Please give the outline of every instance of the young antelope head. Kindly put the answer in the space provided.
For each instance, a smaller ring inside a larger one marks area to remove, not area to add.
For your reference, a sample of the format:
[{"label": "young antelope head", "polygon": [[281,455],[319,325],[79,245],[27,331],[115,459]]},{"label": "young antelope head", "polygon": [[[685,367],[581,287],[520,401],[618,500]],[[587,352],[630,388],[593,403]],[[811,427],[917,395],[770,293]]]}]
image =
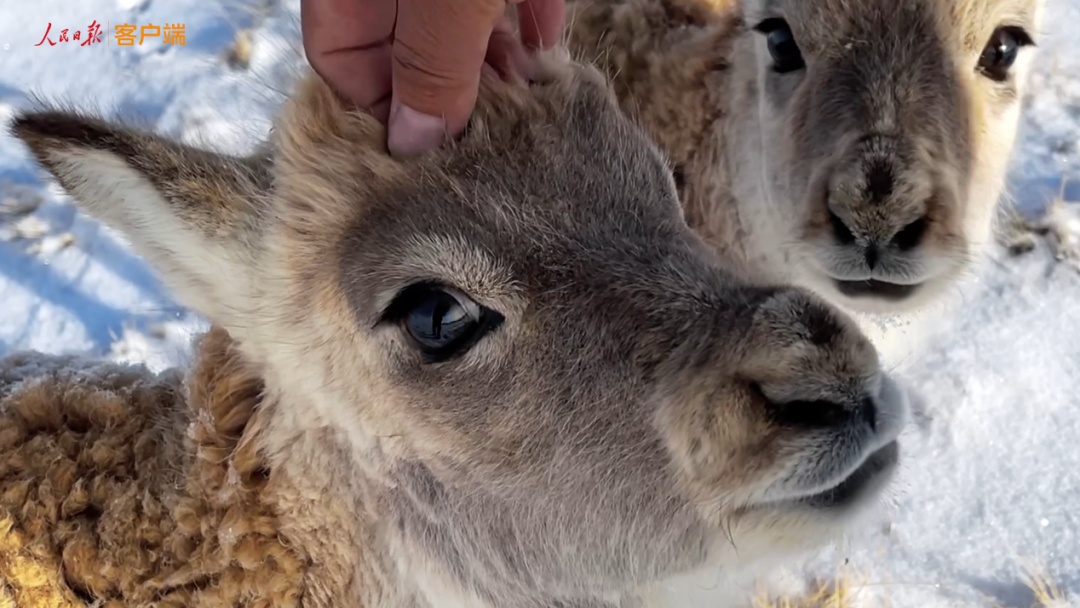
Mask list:
[{"label": "young antelope head", "polygon": [[263,371],[273,418],[262,446],[273,476],[321,464],[337,468],[338,492],[355,492],[362,572],[350,588],[362,606],[612,606],[659,581],[698,566],[781,556],[827,541],[878,502],[898,462],[897,437],[908,407],[901,390],[880,368],[876,352],[849,318],[803,289],[741,283],[731,278],[683,219],[670,172],[653,143],[621,113],[607,84],[595,70],[548,57],[546,76],[530,84],[486,83],[466,134],[429,156],[401,161],[384,153],[385,130],[374,118],[344,106],[318,78],[308,75],[283,110],[269,145],[248,158],[229,157],[93,118],[51,111],[23,114],[13,130],[86,211],[124,232],[184,302],[229,331],[245,355]]},{"label": "young antelope head", "polygon": [[1031,0],[742,0],[743,21],[748,30],[734,53],[733,69],[744,71],[760,99],[747,105],[766,175],[735,176],[737,180],[759,180],[765,198],[790,218],[783,232],[796,242],[794,259],[809,286],[860,311],[895,311],[925,303],[953,287],[991,237],[992,225],[1020,115],[1020,105],[1043,1]]}]

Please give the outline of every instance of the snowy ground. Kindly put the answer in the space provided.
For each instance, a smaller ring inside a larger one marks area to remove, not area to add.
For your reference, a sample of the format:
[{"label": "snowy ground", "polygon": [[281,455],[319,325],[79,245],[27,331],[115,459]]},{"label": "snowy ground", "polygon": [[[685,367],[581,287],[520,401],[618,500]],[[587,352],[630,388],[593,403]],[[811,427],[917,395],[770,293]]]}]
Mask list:
[{"label": "snowy ground", "polygon": [[[913,428],[906,446],[909,459],[888,527],[852,537],[819,560],[829,568],[844,562],[867,583],[860,597],[901,607],[990,606],[1025,608],[1034,602],[1022,578],[1027,566],[1038,568],[1071,594],[1080,597],[1080,345],[1080,274],[1069,262],[1056,262],[1045,239],[1033,251],[1015,258],[999,251],[980,280],[964,288],[965,311],[951,321],[934,349],[905,373],[930,399],[929,417]],[[0,119],[30,102],[31,94],[127,118],[136,115],[159,130],[217,149],[243,151],[262,133],[298,58],[297,3],[272,0],[40,0],[6,4],[0,26]],[[88,350],[120,359],[141,360],[157,370],[183,359],[190,334],[205,327],[202,320],[176,306],[148,268],[113,232],[76,213],[68,198],[40,181],[20,143],[4,135],[0,140],[0,353],[28,348],[51,352]],[[1071,36],[1080,17],[1078,0],[1049,0],[1045,31],[1038,38],[1042,52],[1015,158],[1011,191],[1022,208],[1037,215],[1057,193],[1064,178],[1076,179],[1063,198],[1080,202],[1080,75],[1080,46]],[[54,41],[62,28],[85,29],[95,20],[103,25],[184,23],[187,44],[169,48],[156,39],[129,48],[60,43],[35,47],[51,21]],[[239,55],[230,49],[254,33]],[[1067,208],[1065,213],[1080,224],[1080,213]]]}]

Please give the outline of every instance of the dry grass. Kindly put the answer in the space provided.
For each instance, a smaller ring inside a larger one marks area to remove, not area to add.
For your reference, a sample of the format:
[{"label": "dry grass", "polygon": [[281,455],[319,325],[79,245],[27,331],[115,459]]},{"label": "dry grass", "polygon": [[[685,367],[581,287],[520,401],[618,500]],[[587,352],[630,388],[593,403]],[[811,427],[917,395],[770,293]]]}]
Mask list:
[{"label": "dry grass", "polygon": [[233,42],[227,50],[225,54],[225,60],[228,65],[235,69],[245,69],[249,67],[253,48],[252,31],[245,28],[237,31]]},{"label": "dry grass", "polygon": [[1064,608],[1070,604],[1067,597],[1050,578],[1042,567],[1029,565],[1021,575],[1022,580],[1032,591],[1036,603],[1034,608]]},{"label": "dry grass", "polygon": [[863,577],[846,568],[837,572],[832,580],[821,579],[813,581],[810,585],[810,590],[805,594],[800,596],[774,595],[767,592],[758,592],[752,602],[752,608],[855,608],[857,595],[860,587],[866,583]]},{"label": "dry grass", "polygon": [[813,590],[807,595],[799,597],[784,596],[776,597],[765,594],[759,595],[753,599],[752,608],[854,608],[855,594],[849,581],[844,579],[839,579],[835,581],[821,581],[813,585]]},{"label": "dry grass", "polygon": [[[852,572],[841,572],[832,580],[820,580],[813,583],[809,592],[799,596],[778,596],[764,592],[758,593],[752,600],[751,608],[898,608],[886,600],[874,604],[859,600],[859,591],[867,583]],[[984,608],[1072,608],[1076,605],[1049,577],[1041,567],[1025,566],[1019,577],[1031,591],[1035,602],[1030,605],[1005,605],[995,601],[988,600]]]},{"label": "dry grass", "polygon": [[1011,255],[1018,256],[1034,250],[1041,239],[1050,247],[1056,260],[1080,271],[1080,235],[1076,234],[1070,225],[1073,219],[1069,204],[1075,202],[1066,200],[1065,195],[1066,179],[1062,177],[1059,193],[1049,203],[1042,217],[1033,220],[1025,218],[1015,209],[1009,206],[1006,210],[999,242],[1005,245]]}]

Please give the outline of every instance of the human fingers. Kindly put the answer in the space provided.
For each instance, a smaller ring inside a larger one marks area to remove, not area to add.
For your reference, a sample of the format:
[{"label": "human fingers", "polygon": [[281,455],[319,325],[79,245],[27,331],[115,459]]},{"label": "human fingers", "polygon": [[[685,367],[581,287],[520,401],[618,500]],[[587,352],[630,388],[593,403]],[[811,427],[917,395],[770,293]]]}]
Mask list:
[{"label": "human fingers", "polygon": [[523,45],[507,11],[499,19],[494,27],[489,39],[482,70],[483,75],[507,81],[529,79],[534,71],[532,62]]},{"label": "human fingers", "polygon": [[384,123],[388,119],[392,87],[391,44],[397,9],[395,0],[301,0],[301,27],[305,53],[314,70],[337,92],[359,106],[369,110]]},{"label": "human fingers", "polygon": [[408,155],[427,151],[439,145],[446,136],[454,136],[463,130],[475,105],[481,72],[492,33],[507,7],[507,0],[399,0],[398,18],[394,33],[392,79],[393,91],[389,127],[389,150],[396,155]]},{"label": "human fingers", "polygon": [[565,0],[522,0],[518,6],[519,24],[522,42],[530,50],[551,48],[560,38],[565,19]]}]

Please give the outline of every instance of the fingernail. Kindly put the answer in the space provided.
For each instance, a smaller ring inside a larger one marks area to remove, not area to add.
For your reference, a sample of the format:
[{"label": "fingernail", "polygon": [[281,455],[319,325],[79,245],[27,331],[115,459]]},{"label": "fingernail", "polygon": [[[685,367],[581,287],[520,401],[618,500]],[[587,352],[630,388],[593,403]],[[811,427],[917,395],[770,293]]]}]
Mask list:
[{"label": "fingernail", "polygon": [[390,116],[389,124],[388,147],[392,156],[409,156],[423,153],[435,149],[443,142],[446,131],[445,121],[440,117],[428,115],[417,111],[403,104],[395,103]]}]

